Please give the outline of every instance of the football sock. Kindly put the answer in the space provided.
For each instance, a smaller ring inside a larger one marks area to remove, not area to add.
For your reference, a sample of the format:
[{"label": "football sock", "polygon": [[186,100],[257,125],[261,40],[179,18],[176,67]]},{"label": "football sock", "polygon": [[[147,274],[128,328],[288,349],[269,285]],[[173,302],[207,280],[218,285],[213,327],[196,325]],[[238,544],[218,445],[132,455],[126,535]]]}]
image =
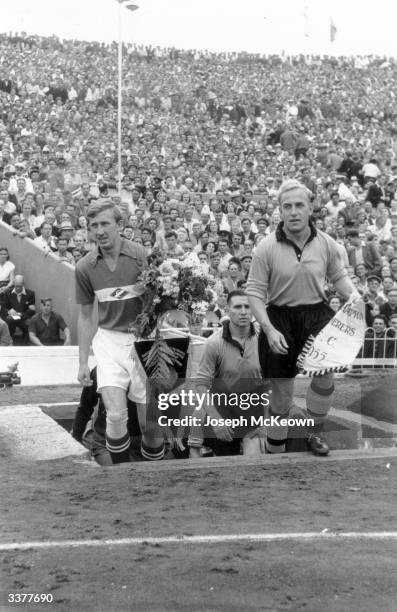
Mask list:
[{"label": "football sock", "polygon": [[309,387],[308,388],[306,397],[307,409],[307,414],[308,418],[312,418],[314,421],[314,427],[311,428],[311,433],[319,433],[322,431],[324,423],[334,398],[334,386],[332,382],[329,388],[321,388],[316,382],[315,378],[313,378]]},{"label": "football sock", "polygon": [[128,432],[121,438],[116,439],[110,437],[106,434],[106,446],[111,456],[113,463],[116,464],[130,461],[129,451],[130,443],[130,437]]}]

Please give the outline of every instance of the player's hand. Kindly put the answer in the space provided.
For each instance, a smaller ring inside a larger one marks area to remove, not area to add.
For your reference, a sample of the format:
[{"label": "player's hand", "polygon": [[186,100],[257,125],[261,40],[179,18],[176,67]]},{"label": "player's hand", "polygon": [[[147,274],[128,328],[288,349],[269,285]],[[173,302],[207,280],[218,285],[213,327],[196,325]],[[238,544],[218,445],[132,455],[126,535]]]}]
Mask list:
[{"label": "player's hand", "polygon": [[90,375],[90,370],[88,364],[83,364],[79,366],[78,379],[81,385],[86,387],[91,386],[92,386],[93,382]]},{"label": "player's hand", "polygon": [[225,425],[214,425],[216,426],[212,426],[216,437],[219,440],[230,442],[233,440],[232,429],[229,427]]},{"label": "player's hand", "polygon": [[273,328],[267,331],[266,334],[270,349],[273,353],[278,354],[286,355],[288,352],[288,345],[282,333]]}]

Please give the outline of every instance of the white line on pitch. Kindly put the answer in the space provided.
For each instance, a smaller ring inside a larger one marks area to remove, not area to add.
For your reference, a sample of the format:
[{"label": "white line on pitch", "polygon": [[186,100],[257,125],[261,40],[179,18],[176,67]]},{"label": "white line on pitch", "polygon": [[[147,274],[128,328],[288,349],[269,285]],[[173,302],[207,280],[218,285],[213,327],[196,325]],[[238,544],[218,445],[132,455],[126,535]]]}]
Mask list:
[{"label": "white line on pitch", "polygon": [[32,404],[35,405],[36,405],[40,407],[48,407],[67,406],[76,406],[78,405],[78,401],[73,401],[75,402],[53,402],[49,403],[39,402],[36,404]]},{"label": "white line on pitch", "polygon": [[397,540],[397,531],[387,532],[331,532],[325,530],[321,532],[275,533],[239,534],[210,535],[155,537],[144,537],[113,539],[91,539],[81,540],[39,541],[7,543],[0,544],[0,551],[39,549],[95,547],[118,546],[133,546],[145,544],[202,544],[244,542],[267,542],[293,540],[313,540],[318,539],[349,540],[365,540],[384,539]]}]

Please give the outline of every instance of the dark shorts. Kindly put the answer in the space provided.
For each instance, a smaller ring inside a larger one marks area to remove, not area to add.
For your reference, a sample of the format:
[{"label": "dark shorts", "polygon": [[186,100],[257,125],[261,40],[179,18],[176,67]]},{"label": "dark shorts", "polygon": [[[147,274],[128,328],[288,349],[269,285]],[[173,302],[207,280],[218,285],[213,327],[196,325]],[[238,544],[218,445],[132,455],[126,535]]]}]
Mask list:
[{"label": "dark shorts", "polygon": [[284,335],[289,348],[287,355],[274,354],[270,351],[266,335],[261,331],[258,341],[259,358],[264,378],[294,378],[299,371],[296,364],[298,356],[310,335],[316,336],[328,323],[333,317],[335,313],[325,302],[315,304],[292,307],[283,307],[272,305],[268,306],[267,311],[268,316],[273,326]]}]

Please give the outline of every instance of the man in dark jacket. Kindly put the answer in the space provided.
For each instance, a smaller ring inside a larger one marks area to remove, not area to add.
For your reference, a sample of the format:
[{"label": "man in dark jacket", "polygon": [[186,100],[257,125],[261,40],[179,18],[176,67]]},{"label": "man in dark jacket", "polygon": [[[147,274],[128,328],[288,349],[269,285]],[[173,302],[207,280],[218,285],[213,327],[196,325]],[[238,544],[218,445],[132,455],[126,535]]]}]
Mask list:
[{"label": "man in dark jacket", "polygon": [[382,266],[382,261],[374,243],[368,242],[363,245],[358,230],[352,229],[347,234],[351,247],[348,252],[349,265],[355,267],[362,262],[367,267],[369,274],[374,275],[380,274]]},{"label": "man in dark jacket", "polygon": [[34,292],[26,288],[24,284],[24,277],[21,275],[15,275],[14,286],[4,293],[3,304],[3,312],[6,323],[7,322],[10,333],[13,340],[17,328],[21,329],[23,337],[22,341],[24,345],[29,345],[28,324],[30,319],[35,313],[35,296]]}]

